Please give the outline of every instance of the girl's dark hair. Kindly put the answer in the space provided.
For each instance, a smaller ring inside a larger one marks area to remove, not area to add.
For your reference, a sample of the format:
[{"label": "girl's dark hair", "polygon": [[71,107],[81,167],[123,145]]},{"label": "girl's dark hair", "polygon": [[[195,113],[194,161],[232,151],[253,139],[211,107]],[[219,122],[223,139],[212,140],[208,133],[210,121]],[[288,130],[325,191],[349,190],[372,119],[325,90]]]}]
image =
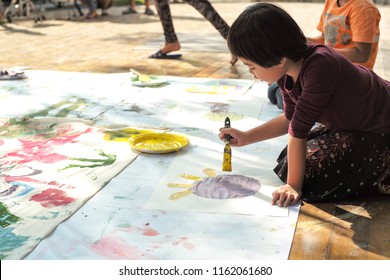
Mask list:
[{"label": "girl's dark hair", "polygon": [[289,58],[295,62],[304,57],[308,48],[305,35],[291,16],[281,8],[273,4],[267,3],[258,3],[248,7],[240,14],[231,27],[228,37],[227,43],[232,55],[250,60],[263,67],[268,68],[280,63],[283,57]]}]

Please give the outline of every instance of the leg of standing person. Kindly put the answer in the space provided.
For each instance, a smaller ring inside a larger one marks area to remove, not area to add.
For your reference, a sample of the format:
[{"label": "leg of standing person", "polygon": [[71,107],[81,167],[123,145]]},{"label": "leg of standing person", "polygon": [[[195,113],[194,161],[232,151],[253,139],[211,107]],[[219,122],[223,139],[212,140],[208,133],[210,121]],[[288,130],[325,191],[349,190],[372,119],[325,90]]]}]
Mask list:
[{"label": "leg of standing person", "polygon": [[102,9],[101,16],[107,16],[109,15],[108,10],[112,5],[112,0],[98,0],[98,8]]},{"label": "leg of standing person", "polygon": [[3,3],[4,2],[0,1],[0,24],[1,24],[4,18],[4,14],[3,16],[4,10]]},{"label": "leg of standing person", "polygon": [[154,15],[154,12],[153,11],[150,7],[150,0],[145,0],[145,12],[143,12],[147,15]]},{"label": "leg of standing person", "polygon": [[230,27],[225,21],[218,13],[209,1],[210,0],[182,0],[185,2],[189,4],[195,8],[198,12],[214,26],[214,28],[218,30],[222,37],[226,40],[230,29]]},{"label": "leg of standing person", "polygon": [[[226,22],[219,14],[208,0],[182,0],[185,2],[189,4],[194,7],[197,11],[203,15],[203,17],[207,19],[221,35],[226,41],[229,33],[230,27]],[[233,56],[232,55],[230,63],[233,65],[237,62],[238,58]]]},{"label": "leg of standing person", "polygon": [[96,13],[97,7],[97,0],[88,0],[87,4],[88,8],[88,12],[86,16],[85,15],[85,19],[92,19],[97,17],[97,11]]},{"label": "leg of standing person", "polygon": [[[159,50],[156,54],[149,57],[153,58],[159,58],[167,54],[167,53],[180,50],[181,47],[174,29],[170,8],[169,4],[169,0],[155,0],[155,5],[163,27],[165,39],[165,44],[163,48]],[[218,30],[222,37],[226,40],[230,29],[230,27],[222,18],[214,8],[208,0],[183,0],[192,6],[200,13]],[[230,62],[233,66],[237,61],[237,57],[232,57]]]},{"label": "leg of standing person", "polygon": [[129,7],[121,13],[124,14],[136,14],[137,12],[135,8],[135,0],[129,0]]},{"label": "leg of standing person", "polygon": [[150,56],[150,58],[157,58],[158,54],[165,55],[171,52],[180,50],[181,47],[174,29],[170,8],[169,4],[169,0],[154,0],[155,6],[161,22],[163,29],[165,40],[165,44],[163,48],[159,50],[156,54]]}]

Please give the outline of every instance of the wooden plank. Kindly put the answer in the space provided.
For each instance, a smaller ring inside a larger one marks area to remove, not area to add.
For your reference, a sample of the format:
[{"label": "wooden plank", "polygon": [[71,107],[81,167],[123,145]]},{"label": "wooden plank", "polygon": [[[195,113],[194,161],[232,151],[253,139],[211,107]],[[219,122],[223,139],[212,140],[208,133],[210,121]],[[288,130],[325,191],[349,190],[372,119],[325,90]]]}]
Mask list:
[{"label": "wooden plank", "polygon": [[290,260],[323,260],[328,258],[328,245],[333,227],[332,220],[332,213],[334,209],[334,205],[330,203],[324,204],[316,204],[318,205],[304,203],[301,208],[294,237],[292,246],[289,257]]},{"label": "wooden plank", "polygon": [[370,216],[370,220],[368,234],[368,259],[373,260],[379,260],[390,259],[390,196],[381,196],[373,200],[368,203],[367,211]]},{"label": "wooden plank", "polygon": [[367,202],[363,202],[360,204],[336,204],[333,221],[333,225],[331,235],[329,242],[329,259],[336,260],[343,260],[347,259],[352,260],[363,260],[367,259],[368,236],[369,216],[365,208],[367,206]]}]

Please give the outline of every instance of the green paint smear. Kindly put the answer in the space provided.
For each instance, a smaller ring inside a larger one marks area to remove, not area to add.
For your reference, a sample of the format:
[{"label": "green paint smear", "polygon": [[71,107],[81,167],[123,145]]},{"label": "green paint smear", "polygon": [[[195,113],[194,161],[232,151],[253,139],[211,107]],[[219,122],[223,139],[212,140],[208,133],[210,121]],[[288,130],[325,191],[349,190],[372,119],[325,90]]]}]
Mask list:
[{"label": "green paint smear", "polygon": [[70,158],[70,160],[73,160],[83,162],[87,162],[92,163],[88,165],[76,164],[71,164],[57,171],[61,171],[72,168],[94,168],[104,166],[112,165],[116,160],[116,155],[111,155],[104,153],[101,149],[99,152],[100,157],[101,156],[105,158],[103,159],[98,159],[78,158]]},{"label": "green paint smear", "polygon": [[123,200],[129,200],[129,198],[124,196],[114,196],[114,199]]},{"label": "green paint smear", "polygon": [[25,117],[23,118],[10,118],[7,125],[0,126],[0,138],[5,139],[10,139],[23,137],[26,138],[30,136],[34,136],[38,135],[43,138],[49,138],[57,134],[59,134],[52,129],[54,124],[48,128],[39,130],[33,127],[29,127],[29,123],[30,119]]},{"label": "green paint smear", "polygon": [[44,117],[48,116],[55,117],[67,117],[70,115],[74,115],[74,112],[79,112],[88,105],[87,100],[82,98],[74,97],[70,97],[68,100],[62,101],[52,105],[42,110],[32,113],[21,118],[12,118],[8,120],[8,124],[0,127],[0,138],[18,138],[22,136],[34,136],[38,135],[44,139],[52,138],[54,136],[58,134],[58,132],[54,131],[53,127],[58,125],[54,123],[46,128],[38,129],[35,127],[29,127],[30,120],[36,117]]},{"label": "green paint smear", "polygon": [[7,208],[4,204],[0,202],[0,225],[3,229],[4,228],[21,220],[21,218],[10,213]]},{"label": "green paint smear", "polygon": [[[38,111],[38,112],[27,115],[28,117],[32,118],[40,116],[49,116],[49,115],[53,117],[66,117],[72,113],[74,114],[74,112],[79,110],[80,108],[84,108],[88,104],[86,100],[82,98],[76,97],[72,97],[68,100],[64,100],[66,101],[59,102],[50,106],[45,109]],[[54,112],[54,114],[50,114],[50,112]],[[76,100],[71,100],[72,98]]]},{"label": "green paint smear", "polygon": [[119,228],[130,228],[132,225],[129,223],[125,223],[127,224],[120,224],[116,226]]},{"label": "green paint smear", "polygon": [[8,120],[8,124],[0,127],[0,138],[16,138],[32,136],[36,136],[37,135],[43,139],[48,139],[54,137],[59,133],[53,129],[57,124],[55,123],[50,125],[46,128],[38,129],[35,127],[30,127],[30,122],[32,118],[39,117],[44,117],[48,116],[53,117],[67,117],[76,113],[74,112],[79,112],[89,104],[89,105],[94,103],[88,103],[86,99],[75,97],[70,97],[69,100],[62,101],[52,105],[42,110],[32,113],[21,118],[12,118]]},{"label": "green paint smear", "polygon": [[48,212],[53,215],[51,217],[45,216],[37,216],[35,215],[28,218],[39,220],[47,220],[57,218],[59,216],[59,212]]},{"label": "green paint smear", "polygon": [[227,116],[228,117],[229,117],[231,121],[240,120],[244,118],[244,115],[239,114],[235,113],[227,113],[229,114],[223,113],[209,113],[207,114],[203,117],[213,121],[223,122]]}]

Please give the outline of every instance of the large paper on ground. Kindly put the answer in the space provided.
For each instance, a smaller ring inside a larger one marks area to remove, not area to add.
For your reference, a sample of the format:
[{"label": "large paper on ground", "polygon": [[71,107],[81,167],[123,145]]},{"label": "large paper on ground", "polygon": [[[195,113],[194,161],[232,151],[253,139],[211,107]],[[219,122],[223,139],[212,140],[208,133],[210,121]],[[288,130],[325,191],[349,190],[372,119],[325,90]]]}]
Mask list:
[{"label": "large paper on ground", "polygon": [[105,132],[94,126],[88,121],[59,118],[45,118],[27,119],[5,119],[1,120],[0,159],[1,168],[0,185],[0,259],[20,259],[28,253],[60,223],[71,216],[90,198],[105,185],[138,155],[130,150],[127,143],[112,142],[105,139]]},{"label": "large paper on ground", "polygon": [[[299,207],[281,208],[270,205],[270,194],[281,183],[272,170],[277,156],[287,141],[282,138],[233,149],[233,174],[249,177],[260,181],[260,187],[254,192],[243,191],[240,184],[235,194],[243,197],[220,199],[200,197],[189,188],[196,182],[222,175],[221,168],[224,144],[218,139],[218,130],[226,116],[232,117],[232,125],[245,130],[264,122],[281,112],[267,100],[265,84],[244,80],[166,77],[168,83],[159,87],[132,87],[129,73],[115,74],[77,73],[50,71],[28,71],[28,79],[23,81],[1,81],[0,86],[0,117],[2,117],[0,155],[1,179],[0,258],[28,259],[143,259],[179,260],[202,259],[287,259],[297,219]],[[134,126],[147,130],[156,128],[182,134],[190,139],[190,146],[173,154],[143,154],[137,157],[126,142],[131,134],[142,132]],[[223,190],[219,195],[231,195],[230,191]],[[254,208],[241,201],[253,201]],[[176,200],[168,199],[175,194]],[[181,197],[180,192],[188,193]]]}]

